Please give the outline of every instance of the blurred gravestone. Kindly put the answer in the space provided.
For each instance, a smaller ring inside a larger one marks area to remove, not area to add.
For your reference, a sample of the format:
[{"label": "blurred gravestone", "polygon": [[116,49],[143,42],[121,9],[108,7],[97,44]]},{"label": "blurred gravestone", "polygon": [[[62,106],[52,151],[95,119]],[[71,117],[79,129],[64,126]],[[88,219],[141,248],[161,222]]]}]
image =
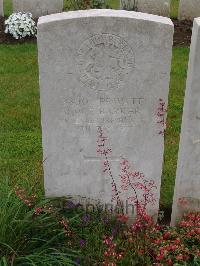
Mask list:
[{"label": "blurred gravestone", "polygon": [[179,7],[179,11],[178,18],[181,20],[192,20],[196,17],[199,17],[200,15],[200,0],[180,0]]},{"label": "blurred gravestone", "polygon": [[137,9],[140,12],[148,13],[157,15],[164,16],[168,17],[170,13],[170,0],[138,0]]},{"label": "blurred gravestone", "polygon": [[0,0],[0,16],[4,16],[3,4],[3,0]]},{"label": "blurred gravestone", "polygon": [[63,8],[63,0],[13,0],[13,12],[28,12],[32,13],[33,17],[37,18],[38,17],[54,13],[58,13],[62,12]]},{"label": "blurred gravestone", "polygon": [[141,12],[157,15],[164,16],[168,17],[170,13],[170,0],[121,0],[121,9],[130,10],[135,10]]}]

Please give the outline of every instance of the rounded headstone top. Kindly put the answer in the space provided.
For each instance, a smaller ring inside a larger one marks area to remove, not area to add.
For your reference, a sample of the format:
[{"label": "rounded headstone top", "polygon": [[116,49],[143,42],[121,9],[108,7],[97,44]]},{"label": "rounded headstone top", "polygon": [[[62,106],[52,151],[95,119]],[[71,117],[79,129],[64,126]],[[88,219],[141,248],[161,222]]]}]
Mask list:
[{"label": "rounded headstone top", "polygon": [[72,11],[54,14],[40,17],[38,22],[38,26],[45,23],[49,23],[64,20],[68,20],[81,18],[98,17],[111,17],[126,18],[130,18],[138,20],[150,21],[168,25],[173,26],[173,22],[169,18],[145,13],[131,11],[121,10],[101,9],[92,9],[88,10],[84,10]]}]

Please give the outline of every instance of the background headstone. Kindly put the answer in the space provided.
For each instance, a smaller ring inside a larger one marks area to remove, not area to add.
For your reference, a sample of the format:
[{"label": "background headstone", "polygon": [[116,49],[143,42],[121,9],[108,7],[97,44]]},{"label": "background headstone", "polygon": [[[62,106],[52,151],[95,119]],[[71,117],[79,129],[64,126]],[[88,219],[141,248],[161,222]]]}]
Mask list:
[{"label": "background headstone", "polygon": [[3,4],[3,0],[0,0],[0,16],[4,16]]},{"label": "background headstone", "polygon": [[120,9],[124,10],[133,11],[137,11],[137,4],[138,0],[120,0]]},{"label": "background headstone", "polygon": [[157,15],[164,16],[168,17],[170,13],[170,0],[138,0],[137,6],[137,10],[140,12],[148,13]]},{"label": "background headstone", "polygon": [[13,0],[13,12],[31,12],[34,18],[35,17],[36,18],[41,16],[55,13],[59,13],[62,12],[63,8],[63,0]]},{"label": "background headstone", "polygon": [[190,50],[190,56],[188,70],[187,82],[183,115],[182,123],[181,136],[179,150],[177,171],[175,188],[174,193],[173,207],[172,214],[172,220],[171,222],[173,226],[177,220],[185,211],[192,210],[200,210],[200,85],[200,75],[199,77],[200,69],[200,18],[194,20],[192,39]]},{"label": "background headstone", "polygon": [[178,19],[183,20],[192,20],[196,17],[199,17],[200,15],[200,0],[180,0],[179,6],[179,10]]},{"label": "background headstone", "polygon": [[[161,104],[167,105],[173,33],[173,25],[170,19],[151,15],[134,12],[111,10],[85,10],[52,15],[40,18],[38,24],[38,41],[40,80],[43,145],[45,185],[46,196],[57,196],[76,195],[96,200],[108,205],[112,198],[111,178],[102,171],[102,159],[97,152],[97,127],[101,127],[108,138],[108,145],[112,150],[112,155],[107,156],[111,164],[113,176],[119,191],[120,187],[119,181],[120,161],[121,157],[127,158],[135,171],[143,172],[147,181],[153,180],[156,184],[155,196],[157,200],[154,206],[149,206],[148,213],[153,214],[158,212],[164,143],[163,135],[165,114],[159,115]],[[124,204],[127,198],[134,194],[132,190],[119,194]]]},{"label": "background headstone", "polygon": [[140,12],[148,13],[156,15],[164,16],[168,17],[170,13],[170,0],[121,0],[121,9],[129,10],[133,10],[133,9]]}]

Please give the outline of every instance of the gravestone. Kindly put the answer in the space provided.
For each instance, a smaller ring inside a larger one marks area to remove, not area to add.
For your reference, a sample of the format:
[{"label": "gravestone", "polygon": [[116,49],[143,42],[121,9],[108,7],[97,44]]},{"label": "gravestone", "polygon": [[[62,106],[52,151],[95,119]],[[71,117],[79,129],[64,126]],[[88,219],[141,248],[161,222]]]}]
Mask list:
[{"label": "gravestone", "polygon": [[170,13],[170,0],[121,0],[121,9],[129,10],[133,10],[133,9],[140,12],[148,13],[157,15],[164,16],[168,17]]},{"label": "gravestone", "polygon": [[[99,202],[106,205],[113,202],[113,177],[119,192],[121,188],[119,175],[121,158],[127,158],[132,166],[132,171],[143,173],[151,186],[156,185],[155,194],[156,201],[154,206],[148,206],[148,213],[155,214],[158,210],[164,143],[163,135],[165,114],[163,110],[167,104],[173,32],[173,25],[170,19],[141,13],[115,10],[88,10],[84,11],[75,11],[47,16],[40,18],[38,24],[38,40],[42,126],[44,163],[45,192],[47,197],[72,195],[82,198],[89,198],[93,202]],[[100,146],[105,139],[107,150],[112,149],[112,153],[102,157],[97,152],[97,139]],[[124,207],[128,200],[134,192],[130,189],[119,194]],[[112,175],[102,167],[102,160],[104,164],[108,160]],[[131,215],[135,216],[135,210],[131,209]]]},{"label": "gravestone", "polygon": [[3,4],[3,0],[0,0],[0,16],[4,16]]},{"label": "gravestone", "polygon": [[137,4],[138,0],[120,0],[120,9],[124,10],[133,11],[137,11]]},{"label": "gravestone", "polygon": [[172,218],[171,222],[173,226],[178,218],[180,218],[185,211],[197,210],[200,211],[200,141],[200,86],[199,88],[200,80],[199,72],[200,70],[200,18],[194,20],[192,39],[190,50],[190,57],[189,61],[185,100],[183,114],[181,134],[179,150],[177,171],[176,178],[176,182],[175,186],[173,203]]},{"label": "gravestone", "polygon": [[170,13],[170,0],[138,0],[137,9],[140,12],[148,13],[157,15],[164,16],[168,17]]},{"label": "gravestone", "polygon": [[200,0],[180,0],[179,6],[179,10],[178,19],[181,20],[192,20],[196,17],[199,17],[200,15]]},{"label": "gravestone", "polygon": [[63,8],[63,0],[13,0],[13,12],[28,12],[32,13],[33,17],[37,18],[41,16],[47,15],[49,14],[58,13],[62,12]]}]

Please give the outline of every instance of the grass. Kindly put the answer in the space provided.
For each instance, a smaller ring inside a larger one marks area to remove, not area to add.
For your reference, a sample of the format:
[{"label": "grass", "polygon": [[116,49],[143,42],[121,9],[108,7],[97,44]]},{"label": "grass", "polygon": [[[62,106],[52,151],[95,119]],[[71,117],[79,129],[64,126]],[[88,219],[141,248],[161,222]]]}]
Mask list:
[{"label": "grass", "polygon": [[[36,184],[41,187],[42,177],[42,158],[41,137],[40,118],[38,80],[37,49],[35,44],[26,44],[24,45],[0,45],[0,52],[1,61],[0,70],[0,82],[1,86],[0,103],[0,141],[1,145],[0,150],[0,177],[8,179],[15,183],[19,180],[34,186]],[[34,177],[39,181],[35,182]]]},{"label": "grass", "polygon": [[179,0],[171,0],[170,15],[171,18],[177,18],[178,16],[178,10],[179,4]]},{"label": "grass", "polygon": [[[59,212],[52,214],[51,211],[43,211],[40,215],[36,215],[35,210],[36,209],[28,207],[19,197],[16,197],[14,189],[6,183],[1,182],[0,191],[0,195],[1,199],[0,204],[0,211],[1,215],[0,222],[0,266],[17,265],[36,265],[40,266],[55,265],[75,265],[74,258],[80,255],[77,250],[76,252],[67,245],[66,244],[66,233],[59,223]],[[43,206],[49,204],[48,200],[38,202],[39,206]],[[68,220],[71,221],[73,217]]]},{"label": "grass", "polygon": [[6,17],[10,15],[12,12],[12,0],[3,0],[4,8],[4,14]]},{"label": "grass", "polygon": [[177,47],[173,49],[173,56],[171,74],[169,101],[168,111],[167,128],[165,139],[165,146],[164,165],[162,181],[161,196],[161,206],[168,207],[172,204],[173,190],[176,172],[177,158],[179,146],[179,138],[181,127],[182,113],[184,97],[185,85],[187,70],[189,48],[185,47]]}]

